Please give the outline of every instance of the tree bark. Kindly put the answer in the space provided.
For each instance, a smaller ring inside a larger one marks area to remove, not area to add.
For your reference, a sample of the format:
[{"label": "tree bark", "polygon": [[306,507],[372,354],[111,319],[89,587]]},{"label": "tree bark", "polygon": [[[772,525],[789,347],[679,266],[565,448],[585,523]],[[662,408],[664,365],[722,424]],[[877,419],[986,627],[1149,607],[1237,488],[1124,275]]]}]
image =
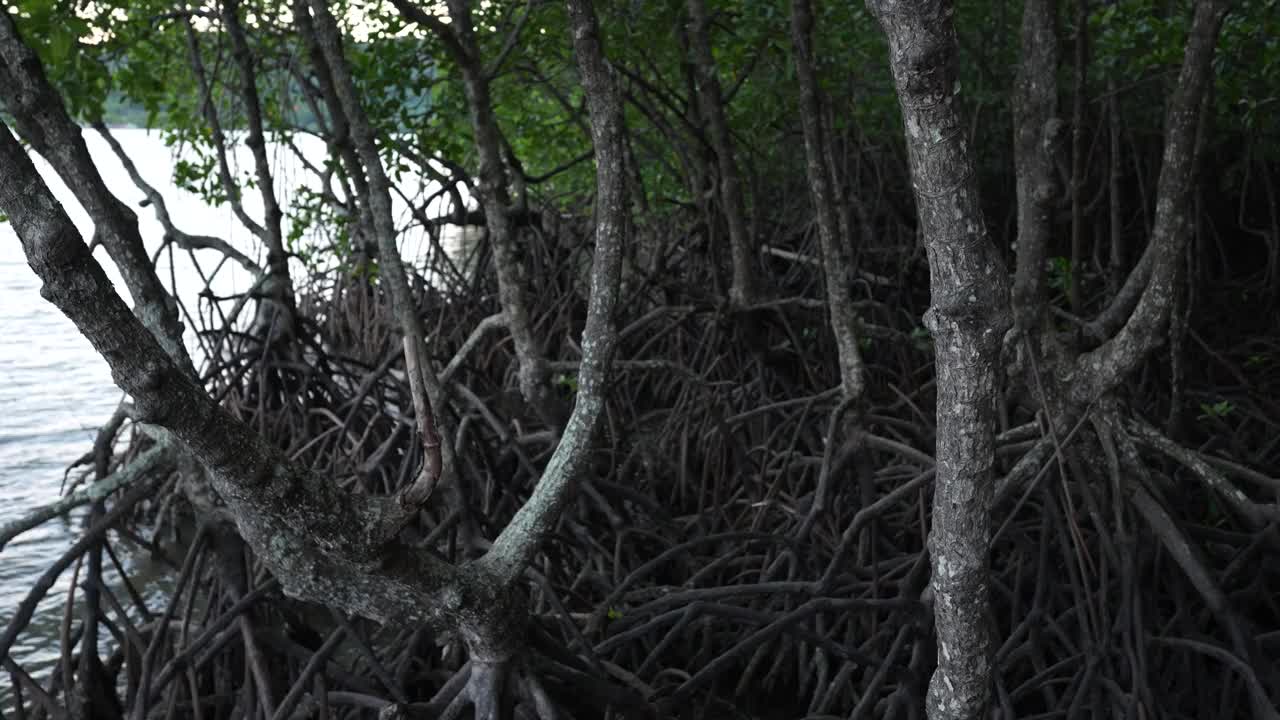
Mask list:
[{"label": "tree bark", "polygon": [[865,387],[864,368],[858,341],[858,320],[853,306],[852,283],[854,276],[847,249],[840,232],[834,179],[829,158],[830,151],[823,123],[822,98],[814,67],[812,46],[813,14],[810,0],[791,0],[791,24],[793,51],[800,88],[800,111],[805,142],[808,179],[817,222],[822,253],[828,309],[831,326],[836,339],[844,399],[856,401],[861,398]]},{"label": "tree bark", "polygon": [[499,298],[515,348],[518,365],[518,384],[525,401],[553,428],[562,424],[549,385],[549,372],[540,345],[534,338],[525,294],[528,279],[516,245],[516,231],[509,180],[503,158],[504,139],[500,130],[490,94],[490,79],[484,68],[472,22],[469,0],[448,0],[450,23],[446,25],[407,0],[392,0],[404,17],[433,31],[453,57],[461,72],[479,161],[479,182],[477,188],[484,211],[486,226],[494,251],[494,259],[499,288]]},{"label": "tree bark", "polygon": [[[390,194],[391,184],[382,166],[372,128],[361,103],[343,51],[342,42],[336,23],[324,2],[312,2],[313,16],[301,7],[297,17],[301,27],[314,41],[323,56],[325,72],[331,80],[337,106],[330,106],[331,113],[342,118],[349,130],[356,154],[364,167],[348,168],[352,176],[365,176],[368,191],[367,204],[382,266],[380,277],[384,279],[391,297],[393,312],[402,331],[406,369],[424,456],[424,465],[415,482],[401,493],[401,501],[379,532],[386,538],[399,531],[441,482],[455,491],[460,490],[452,456],[452,436],[444,410],[444,393],[435,372],[430,366],[425,331],[410,290],[406,271],[399,251]],[[462,502],[462,498],[455,496],[455,502]]]},{"label": "tree bark", "polygon": [[[116,383],[134,399],[136,420],[168,429],[207,468],[241,533],[288,594],[381,622],[417,622],[444,632],[458,632],[480,663],[503,663],[524,646],[521,629],[529,610],[517,587],[524,571],[554,528],[588,456],[592,435],[602,410],[617,332],[612,317],[617,304],[622,245],[628,231],[620,109],[591,30],[574,30],[590,100],[598,163],[596,245],[577,403],[561,441],[532,496],[484,557],[460,569],[381,533],[391,499],[344,491],[330,479],[296,466],[249,427],[234,419],[162,350],[157,339],[131,314],[8,128],[0,122],[0,211],[6,214],[21,241],[29,263],[43,282],[42,295],[72,320],[110,366]],[[336,24],[322,0],[312,0],[318,35],[345,104],[354,100],[354,86],[343,62]],[[388,182],[378,163],[367,123],[351,126],[372,184]],[[386,192],[371,194],[383,237],[393,237],[386,224],[390,216]]]},{"label": "tree bark", "polygon": [[716,156],[718,173],[717,192],[728,225],[732,271],[729,300],[732,307],[745,308],[757,300],[756,265],[753,243],[749,235],[745,218],[745,204],[729,126],[724,107],[724,94],[719,80],[717,67],[712,54],[709,36],[709,21],[704,0],[687,0],[687,9],[690,19],[689,37],[697,71],[697,90],[705,120],[709,127],[711,144]]},{"label": "tree bark", "polygon": [[1088,88],[1088,34],[1089,0],[1076,0],[1076,33],[1074,47],[1073,101],[1071,127],[1071,174],[1070,181],[1071,227],[1070,266],[1069,284],[1067,289],[1069,305],[1073,314],[1082,315],[1082,301],[1080,293],[1080,282],[1083,275],[1082,265],[1086,254],[1085,248],[1084,187],[1086,178],[1085,111]]},{"label": "tree bark", "polygon": [[1196,138],[1205,98],[1213,79],[1212,61],[1224,18],[1229,6],[1228,0],[1200,0],[1196,6],[1180,73],[1166,117],[1165,143],[1157,191],[1157,207],[1150,245],[1134,273],[1148,271],[1150,277],[1135,308],[1119,331],[1100,347],[1079,357],[1074,365],[1071,398],[1074,404],[1082,407],[1119,385],[1163,339],[1176,287],[1178,266],[1188,238],[1188,223],[1195,172]]},{"label": "tree bark", "polygon": [[1051,223],[1054,202],[1059,192],[1055,178],[1053,148],[1064,141],[1063,124],[1057,116],[1057,85],[1058,43],[1055,30],[1056,0],[1025,0],[1021,36],[1021,62],[1013,91],[1014,135],[1018,224],[1016,268],[1012,292],[1014,322],[1021,334],[1032,340],[1035,349],[1046,311],[1047,293],[1045,264],[1051,239]]},{"label": "tree bark", "polygon": [[989,239],[978,198],[973,159],[967,144],[957,82],[957,43],[952,18],[955,9],[948,0],[868,0],[888,37],[891,66],[903,115],[921,231],[929,258],[932,303],[924,319],[934,338],[937,374],[937,471],[929,547],[932,566],[931,582],[938,646],[938,666],[930,682],[927,709],[934,720],[984,717],[989,700],[992,668],[988,588],[988,549],[993,478],[995,409],[1000,343],[1008,325],[1005,271],[996,248]]},{"label": "tree bark", "polygon": [[110,192],[90,157],[80,128],[70,116],[61,97],[49,82],[38,57],[22,40],[11,12],[0,13],[0,96],[22,135],[50,164],[71,190],[93,221],[97,235],[121,274],[135,304],[134,311],[174,360],[187,372],[194,375],[195,369],[183,342],[183,326],[179,318],[177,303],[165,289],[155,271],[138,229],[136,214]]},{"label": "tree bark", "polygon": [[246,142],[252,153],[258,189],[263,202],[264,220],[260,237],[267,249],[268,292],[285,307],[285,317],[276,319],[277,323],[284,322],[285,326],[277,329],[290,336],[296,308],[282,229],[283,214],[275,193],[274,182],[267,153],[260,99],[255,78],[254,60],[239,15],[239,0],[223,0],[221,15],[230,41],[240,80],[240,94],[244,105],[248,131]]},{"label": "tree bark", "polygon": [[630,218],[627,205],[626,160],[621,104],[611,69],[605,61],[593,8],[584,0],[568,0],[574,47],[590,116],[596,168],[595,247],[588,314],[583,334],[583,358],[579,366],[577,402],[561,440],[531,498],[519,511],[480,563],[499,575],[512,578],[533,559],[535,548],[540,547],[554,529],[555,522],[572,495],[574,481],[584,470],[594,429],[604,408],[606,385],[618,334],[613,315],[618,301],[623,249],[630,231]]}]

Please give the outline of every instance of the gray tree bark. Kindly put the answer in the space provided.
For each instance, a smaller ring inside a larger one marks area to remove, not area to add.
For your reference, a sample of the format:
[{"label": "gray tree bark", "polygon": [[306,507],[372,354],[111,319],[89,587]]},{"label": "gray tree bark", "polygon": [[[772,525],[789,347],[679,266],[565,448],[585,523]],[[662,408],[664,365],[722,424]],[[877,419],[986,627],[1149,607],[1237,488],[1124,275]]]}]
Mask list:
[{"label": "gray tree bark", "polygon": [[754,248],[747,228],[745,205],[731,134],[724,107],[724,94],[719,80],[717,67],[712,54],[709,36],[709,21],[704,0],[687,0],[687,9],[690,19],[689,37],[697,71],[697,91],[716,157],[718,174],[717,191],[729,230],[732,279],[729,291],[729,300],[732,307],[744,308],[756,301],[757,291],[756,262]]},{"label": "gray tree bark", "polygon": [[254,59],[240,19],[238,0],[223,0],[221,8],[221,16],[229,38],[240,81],[239,92],[244,105],[248,131],[246,142],[252,153],[258,189],[263,202],[264,220],[260,237],[267,250],[268,293],[284,306],[285,314],[273,321],[286,324],[276,330],[292,335],[292,324],[296,308],[282,228],[283,214],[275,193],[273,177],[267,152],[260,99],[256,83]]},{"label": "gray tree bark", "polygon": [[[424,465],[415,482],[401,493],[400,501],[382,521],[381,536],[390,537],[406,523],[441,482],[455,491],[460,491],[453,461],[452,434],[446,414],[435,409],[444,410],[444,393],[430,362],[425,340],[426,333],[411,294],[406,271],[398,248],[390,192],[391,184],[382,166],[373,131],[360,100],[344,54],[340,33],[327,5],[322,2],[312,2],[312,13],[298,7],[297,20],[305,35],[313,39],[320,52],[324,73],[332,84],[331,114],[349,129],[351,140],[360,163],[348,169],[352,176],[364,176],[367,188],[366,203],[382,266],[380,277],[384,278],[391,298],[393,311],[402,332],[406,367],[417,424],[424,453]],[[454,499],[462,512],[461,497],[455,495]]]},{"label": "gray tree bark", "polygon": [[[534,493],[484,557],[459,569],[382,532],[395,499],[348,493],[327,478],[291,464],[283,454],[221,408],[161,347],[158,340],[127,309],[8,127],[0,123],[0,210],[9,216],[31,266],[43,282],[42,295],[68,316],[110,365],[115,382],[134,399],[137,420],[166,428],[206,467],[244,537],[290,595],[382,622],[418,622],[464,639],[481,671],[474,673],[473,695],[502,684],[494,677],[521,648],[528,609],[517,587],[523,572],[555,526],[584,464],[601,411],[616,339],[613,315],[617,303],[622,244],[628,231],[620,107],[600,51],[594,25],[585,24],[590,11],[576,5],[574,37],[588,93],[598,165],[596,244],[577,402],[560,443]],[[311,0],[321,44],[330,60],[342,51],[335,24],[322,0]],[[363,127],[351,127],[362,156],[373,146]],[[371,185],[387,179],[375,162],[365,162]],[[476,705],[485,715],[495,706],[487,695]],[[339,96],[355,87],[334,75]],[[346,65],[330,61],[332,71]]]},{"label": "gray tree bark", "polygon": [[0,16],[0,97],[25,140],[46,159],[75,195],[94,223],[96,234],[117,266],[135,304],[135,312],[175,361],[193,376],[195,370],[182,339],[183,329],[176,302],[165,289],[155,272],[138,230],[136,214],[110,192],[91,160],[80,128],[70,116],[61,97],[48,81],[38,56],[22,41],[12,14],[4,11]]},{"label": "gray tree bark", "polygon": [[534,339],[525,295],[527,282],[524,265],[518,253],[511,190],[512,180],[503,161],[503,149],[506,144],[499,127],[490,94],[490,77],[484,67],[472,21],[470,0],[448,0],[449,21],[447,25],[407,0],[392,0],[404,17],[429,29],[437,36],[458,65],[462,76],[479,162],[478,192],[483,208],[487,231],[494,250],[494,259],[499,288],[499,298],[514,345],[518,364],[518,384],[525,401],[550,425],[558,427],[560,422],[548,381],[548,369],[540,344]]},{"label": "gray tree bark", "polygon": [[1005,269],[988,235],[980,206],[957,84],[957,44],[952,18],[955,9],[949,0],[867,0],[888,36],[891,66],[904,119],[921,232],[929,256],[932,303],[924,321],[934,336],[937,374],[937,471],[929,545],[932,567],[931,582],[938,647],[937,667],[928,688],[928,715],[935,720],[983,717],[989,701],[992,667],[988,588],[988,550],[993,477],[995,412],[1000,344],[1008,324]]},{"label": "gray tree bark", "polygon": [[1064,126],[1057,114],[1057,85],[1058,43],[1055,30],[1056,0],[1027,0],[1024,5],[1021,35],[1021,60],[1013,92],[1015,162],[1018,222],[1016,267],[1012,293],[1014,323],[1020,332],[1034,341],[1039,335],[1046,310],[1047,294],[1045,263],[1051,238],[1051,221],[1054,201],[1061,191],[1056,182],[1053,149],[1064,141]]},{"label": "gray tree bark", "polygon": [[841,236],[830,153],[823,123],[822,97],[814,69],[812,44],[813,14],[810,0],[791,0],[791,25],[793,52],[800,88],[800,112],[804,134],[809,185],[818,226],[830,323],[836,339],[844,399],[856,401],[861,398],[865,387],[864,367],[858,342],[858,319],[853,305],[852,284],[854,276],[845,239]]},{"label": "gray tree bark", "polygon": [[[1157,207],[1150,245],[1145,254],[1151,255],[1148,281],[1132,313],[1112,338],[1093,351],[1081,355],[1073,367],[1070,399],[1076,406],[1084,406],[1117,386],[1163,341],[1176,288],[1178,266],[1188,238],[1188,214],[1190,210],[1196,163],[1196,136],[1205,98],[1213,79],[1212,61],[1224,18],[1229,7],[1228,0],[1198,0],[1188,36],[1183,63],[1167,112],[1164,149],[1157,189]],[[1138,273],[1147,261],[1145,256],[1133,272]]]}]

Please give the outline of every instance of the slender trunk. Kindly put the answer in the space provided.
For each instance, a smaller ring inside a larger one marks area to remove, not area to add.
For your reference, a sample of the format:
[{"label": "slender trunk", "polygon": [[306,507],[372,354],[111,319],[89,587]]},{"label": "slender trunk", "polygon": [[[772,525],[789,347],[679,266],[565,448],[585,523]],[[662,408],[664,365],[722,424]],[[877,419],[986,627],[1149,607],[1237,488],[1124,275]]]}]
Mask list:
[{"label": "slender trunk", "polygon": [[[523,399],[552,427],[560,427],[561,414],[548,385],[549,370],[540,345],[534,338],[525,294],[528,281],[516,244],[516,229],[512,201],[512,183],[504,158],[505,141],[499,128],[489,89],[490,77],[483,64],[472,21],[470,0],[448,0],[449,21],[447,25],[407,0],[392,0],[405,19],[419,23],[436,34],[460,68],[479,162],[478,194],[483,207],[488,234],[492,245],[499,288],[499,298],[514,345],[518,364],[518,382]],[[522,177],[515,184],[519,198],[523,198]],[[512,162],[513,172],[519,172],[518,165]]]},{"label": "slender trunk", "polygon": [[[378,535],[390,537],[415,514],[441,481],[454,492],[461,489],[452,456],[452,437],[443,405],[444,393],[429,360],[425,331],[410,290],[407,273],[399,251],[390,194],[391,184],[382,166],[372,128],[361,104],[345,57],[336,25],[323,0],[312,0],[313,17],[299,6],[298,19],[304,32],[312,36],[324,59],[338,105],[330,108],[331,113],[343,115],[349,128],[355,151],[364,166],[350,169],[354,177],[363,174],[367,181],[368,193],[367,203],[382,265],[380,277],[387,285],[395,314],[402,332],[406,367],[424,458],[423,467],[414,483],[401,492],[399,507],[388,517]],[[465,513],[464,497],[460,494],[454,497],[455,507]]]},{"label": "slender trunk", "polygon": [[533,493],[479,564],[514,583],[553,531],[557,520],[572,496],[575,483],[585,467],[595,428],[604,409],[605,389],[617,341],[617,328],[613,317],[618,304],[623,251],[631,231],[626,178],[626,155],[621,105],[612,70],[605,59],[594,11],[588,0],[567,0],[572,28],[573,45],[590,116],[596,173],[596,191],[594,221],[595,251],[592,265],[591,292],[582,340],[584,355],[579,368],[579,384],[575,406],[559,443]]},{"label": "slender trunk", "polygon": [[1012,293],[1014,321],[1020,332],[1033,342],[1041,329],[1047,302],[1045,263],[1051,238],[1051,219],[1057,191],[1052,148],[1063,142],[1062,123],[1057,117],[1057,73],[1058,51],[1055,29],[1056,0],[1025,0],[1021,40],[1021,61],[1013,93],[1014,117],[1014,151],[1015,157],[1018,224],[1016,270]]},{"label": "slender trunk", "polygon": [[1071,249],[1068,294],[1071,310],[1077,317],[1082,314],[1080,291],[1080,280],[1083,274],[1081,265],[1085,256],[1084,242],[1083,191],[1086,168],[1086,153],[1084,131],[1087,84],[1089,0],[1077,0],[1076,11],[1076,34],[1074,52],[1074,76],[1071,145]]},{"label": "slender trunk", "polygon": [[286,309],[286,330],[290,330],[296,310],[282,229],[283,213],[275,194],[274,181],[267,152],[260,99],[255,78],[254,60],[239,15],[239,0],[224,0],[222,7],[222,19],[232,46],[232,52],[239,71],[240,93],[244,105],[248,130],[246,142],[252,153],[258,189],[263,202],[264,216],[262,239],[267,249],[267,271],[271,281],[268,290]]},{"label": "slender trunk", "polygon": [[711,49],[709,37],[709,21],[704,0],[687,0],[687,8],[690,18],[690,40],[697,72],[697,86],[704,116],[709,127],[711,144],[716,156],[718,173],[717,192],[728,225],[732,271],[729,301],[735,307],[746,307],[754,302],[757,294],[754,246],[747,228],[745,204],[729,126],[724,107],[724,95]]},{"label": "slender trunk", "polygon": [[1121,183],[1122,152],[1119,103],[1114,78],[1109,77],[1107,83],[1107,109],[1109,140],[1109,168],[1108,172],[1109,230],[1110,236],[1108,278],[1108,299],[1114,297],[1121,287],[1124,277],[1125,250],[1123,236]]},{"label": "slender trunk", "polygon": [[507,319],[519,365],[518,380],[520,391],[525,400],[552,425],[558,425],[551,416],[549,404],[548,370],[539,344],[533,337],[526,295],[528,281],[524,264],[517,249],[515,224],[511,211],[511,201],[501,149],[501,139],[489,92],[489,82],[478,65],[463,65],[463,76],[480,163],[478,189],[483,207],[488,235],[494,251],[494,260],[499,288],[499,300]]},{"label": "slender trunk", "polygon": [[857,400],[862,396],[865,384],[863,363],[858,342],[858,323],[851,291],[854,274],[840,229],[835,194],[834,175],[831,171],[830,152],[824,127],[821,97],[813,64],[812,38],[813,16],[810,0],[791,0],[791,21],[793,49],[800,88],[800,111],[805,141],[808,179],[818,225],[830,321],[837,345],[843,393],[846,399]]},{"label": "slender trunk", "polygon": [[973,161],[966,138],[957,83],[957,49],[952,3],[947,0],[868,0],[888,37],[892,70],[904,119],[921,232],[930,263],[932,305],[924,319],[934,338],[937,373],[937,470],[929,546],[932,566],[931,582],[938,647],[938,664],[929,686],[927,709],[932,720],[984,717],[989,702],[992,671],[988,561],[999,349],[1008,322],[1005,272],[998,251],[988,237],[978,196]]}]

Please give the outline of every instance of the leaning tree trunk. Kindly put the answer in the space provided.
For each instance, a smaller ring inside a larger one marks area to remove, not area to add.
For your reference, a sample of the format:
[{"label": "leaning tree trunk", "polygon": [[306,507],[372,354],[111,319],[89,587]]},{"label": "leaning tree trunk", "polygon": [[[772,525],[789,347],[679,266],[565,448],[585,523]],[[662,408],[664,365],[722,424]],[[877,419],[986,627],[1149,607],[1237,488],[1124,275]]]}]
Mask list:
[{"label": "leaning tree trunk", "polygon": [[116,265],[135,304],[134,312],[179,366],[193,376],[197,373],[182,339],[183,329],[176,301],[165,289],[154,269],[138,228],[136,214],[112,194],[91,159],[80,128],[70,115],[62,98],[49,81],[39,57],[20,36],[13,15],[5,11],[0,16],[0,100],[25,140],[44,157],[72,191],[93,222],[95,233]]},{"label": "leaning tree trunk", "polygon": [[967,144],[957,85],[957,44],[952,18],[955,10],[949,0],[868,0],[888,37],[891,66],[904,119],[920,225],[930,264],[932,302],[924,321],[934,337],[937,373],[937,474],[929,548],[932,565],[931,581],[938,646],[938,666],[928,688],[928,713],[933,720],[983,717],[988,703],[992,669],[990,630],[988,626],[988,560],[995,412],[1000,344],[1007,326],[1006,277],[998,252],[988,236],[979,201],[972,157]]}]

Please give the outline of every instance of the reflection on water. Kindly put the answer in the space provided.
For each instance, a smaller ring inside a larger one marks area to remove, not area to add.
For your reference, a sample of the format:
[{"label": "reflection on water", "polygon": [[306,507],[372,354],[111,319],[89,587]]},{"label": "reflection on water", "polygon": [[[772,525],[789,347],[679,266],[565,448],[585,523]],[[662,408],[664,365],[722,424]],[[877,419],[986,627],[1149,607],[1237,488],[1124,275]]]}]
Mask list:
[{"label": "reflection on water", "polygon": [[[107,366],[66,317],[39,296],[39,280],[27,266],[19,243],[8,223],[0,223],[0,525],[58,498],[66,467],[90,448],[97,427],[109,417],[123,396],[113,383]],[[116,130],[117,137],[148,182],[162,192],[177,227],[191,233],[220,236],[259,261],[261,253],[227,207],[215,208],[170,185],[173,157],[160,139],[141,130]],[[51,521],[22,535],[0,551],[0,630],[6,625],[38,576],[73,543],[87,509],[83,508],[69,518]],[[31,626],[11,652],[17,660],[44,673],[58,657],[58,630],[71,580],[69,569],[42,602]],[[156,270],[167,283],[176,279],[179,299],[190,313],[200,312],[200,274],[185,253],[162,253]],[[108,186],[123,200],[136,204],[142,197],[103,140],[87,131],[85,140]],[[148,597],[162,595],[166,589],[160,566],[151,562],[146,552],[130,552],[121,558],[130,574],[145,583]],[[277,152],[275,172],[281,206],[287,207],[300,181],[299,164],[289,153]],[[213,279],[213,292],[221,298],[245,291],[251,283],[247,273],[233,263],[225,263]],[[86,214],[75,204],[71,194],[41,162],[39,168],[86,238],[92,230]],[[153,253],[160,246],[163,232],[148,208],[137,208],[143,237]],[[310,157],[323,158],[324,147],[313,137],[294,138]],[[218,263],[218,254],[202,250],[195,255],[206,276]],[[94,254],[123,294],[123,285],[102,248]],[[261,217],[258,193],[245,193],[245,207],[252,216]],[[185,318],[188,345],[197,358],[192,319]],[[417,237],[403,249],[411,258],[425,249]],[[9,694],[7,678],[0,682],[0,702]],[[250,167],[247,151],[238,158],[241,167]]]}]

